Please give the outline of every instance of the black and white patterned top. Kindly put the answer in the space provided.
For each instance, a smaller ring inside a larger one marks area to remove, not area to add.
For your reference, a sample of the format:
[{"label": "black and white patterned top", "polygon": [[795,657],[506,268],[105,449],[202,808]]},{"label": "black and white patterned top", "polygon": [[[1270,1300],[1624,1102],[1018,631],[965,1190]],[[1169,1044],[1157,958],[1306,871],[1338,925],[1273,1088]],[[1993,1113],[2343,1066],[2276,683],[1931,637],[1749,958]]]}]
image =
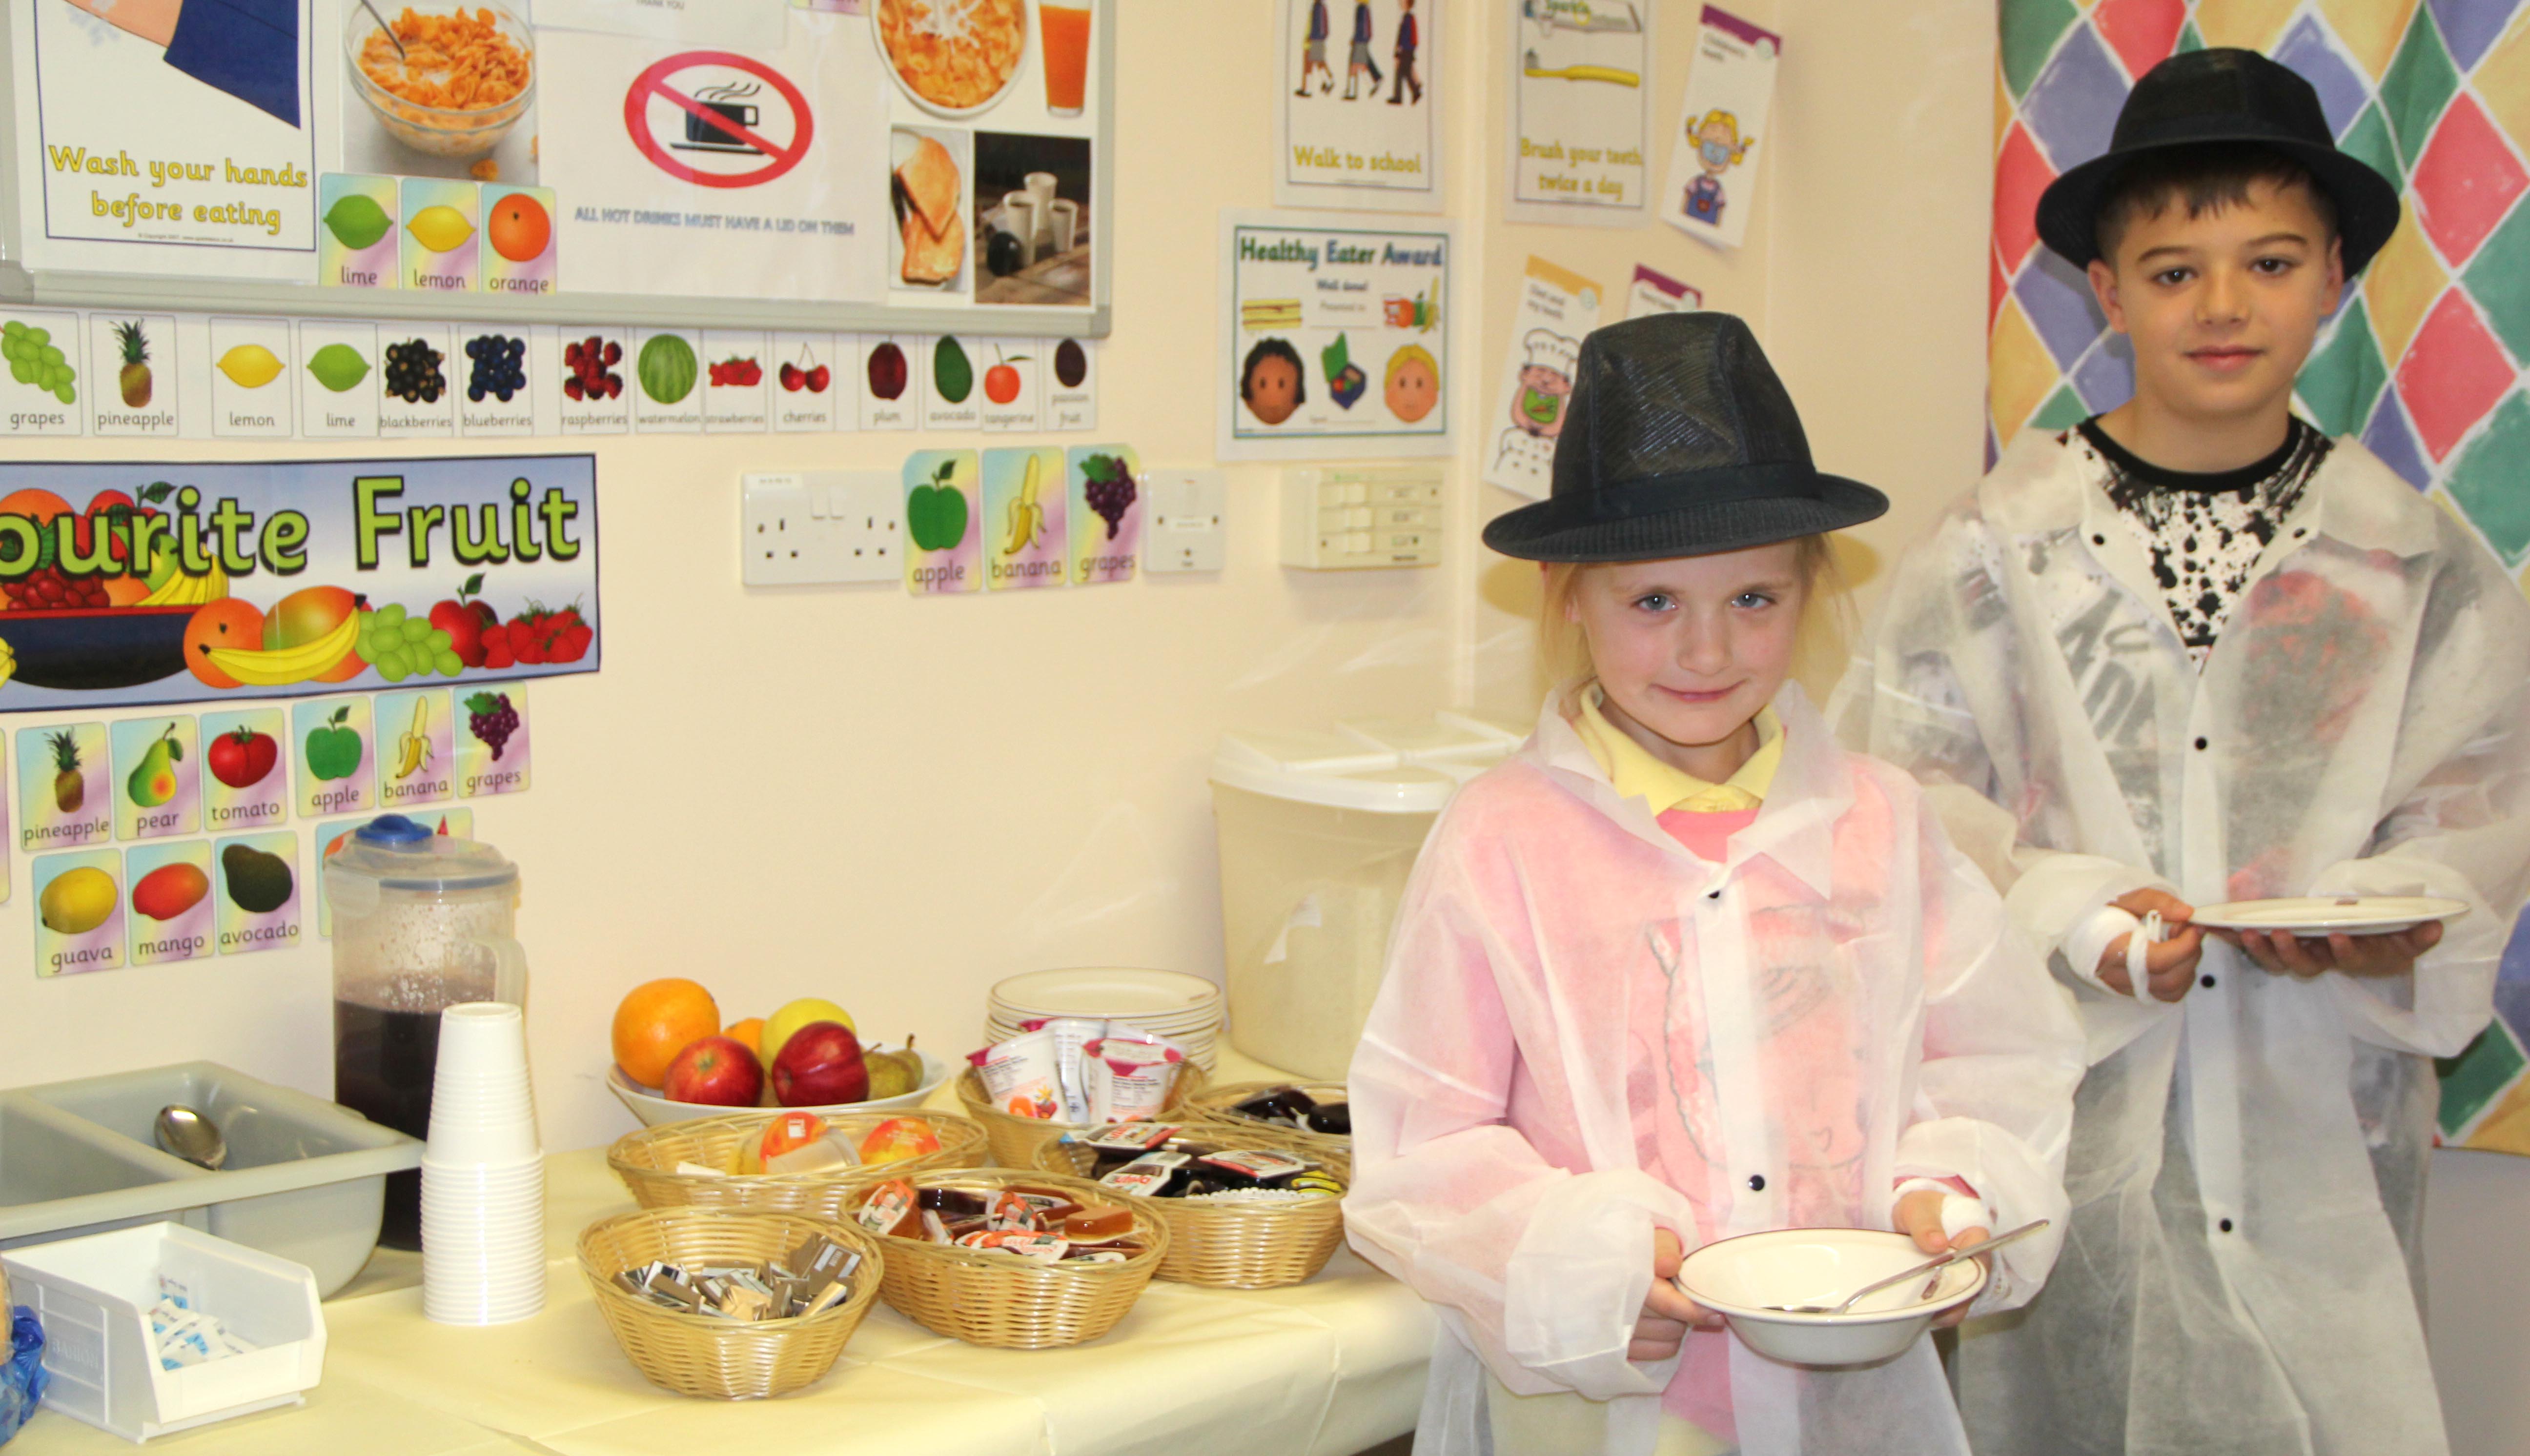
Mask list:
[{"label": "black and white patterned top", "polygon": [[2290,420],[2285,441],[2268,457],[2236,469],[2214,472],[2177,472],[2145,461],[2111,439],[2094,418],[2077,426],[2078,447],[2106,469],[2105,489],[2147,552],[2182,644],[2200,671],[2263,552],[2298,503],[2333,444],[2324,433],[2296,417]]}]

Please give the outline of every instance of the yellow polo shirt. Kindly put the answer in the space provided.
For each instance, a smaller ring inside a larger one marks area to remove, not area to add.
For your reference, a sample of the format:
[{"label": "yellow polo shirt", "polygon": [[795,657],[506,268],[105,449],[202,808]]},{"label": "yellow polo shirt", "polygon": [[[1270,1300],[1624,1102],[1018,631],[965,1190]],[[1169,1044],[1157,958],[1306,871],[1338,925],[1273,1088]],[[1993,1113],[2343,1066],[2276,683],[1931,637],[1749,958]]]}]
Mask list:
[{"label": "yellow polo shirt", "polygon": [[1781,721],[1771,706],[1761,710],[1754,720],[1761,740],[1758,748],[1725,784],[1713,784],[1661,760],[1606,719],[1600,706],[1605,691],[1595,685],[1582,695],[1581,714],[1574,726],[1583,743],[1621,795],[1644,799],[1656,816],[1676,809],[1704,813],[1737,812],[1759,808],[1782,760],[1783,734]]}]

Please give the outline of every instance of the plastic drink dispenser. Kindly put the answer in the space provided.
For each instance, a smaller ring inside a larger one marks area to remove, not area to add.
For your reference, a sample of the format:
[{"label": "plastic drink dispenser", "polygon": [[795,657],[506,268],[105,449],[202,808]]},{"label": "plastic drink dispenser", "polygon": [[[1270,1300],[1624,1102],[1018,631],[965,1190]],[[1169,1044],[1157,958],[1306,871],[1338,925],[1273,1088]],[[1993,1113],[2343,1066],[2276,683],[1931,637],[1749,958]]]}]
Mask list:
[{"label": "plastic drink dispenser", "polygon": [[[401,815],[384,815],[358,828],[319,867],[333,925],[335,1101],[370,1119],[419,1138],[427,1136],[442,1009],[460,1003],[497,1000],[525,1005],[527,965],[514,932],[520,871],[489,844],[439,835]],[[380,1240],[391,1248],[419,1248],[419,1173],[389,1175]]]}]

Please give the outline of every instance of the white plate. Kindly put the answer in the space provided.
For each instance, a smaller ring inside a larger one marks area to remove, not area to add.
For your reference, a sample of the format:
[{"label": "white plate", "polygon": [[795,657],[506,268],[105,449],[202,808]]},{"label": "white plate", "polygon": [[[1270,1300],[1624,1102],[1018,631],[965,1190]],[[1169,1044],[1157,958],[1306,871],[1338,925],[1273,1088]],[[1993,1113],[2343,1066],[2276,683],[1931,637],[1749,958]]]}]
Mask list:
[{"label": "white plate", "polygon": [[2321,938],[2332,932],[2372,935],[2396,933],[2430,921],[2450,920],[2468,912],[2465,903],[2444,898],[2403,896],[2344,896],[2337,897],[2291,897],[2228,902],[2197,908],[2189,923],[2213,929],[2250,929]]},{"label": "white plate", "polygon": [[[632,1082],[619,1066],[608,1066],[607,1086],[643,1124],[652,1126],[744,1110],[790,1110],[769,1103],[753,1109],[674,1102],[653,1090]],[[923,1083],[912,1092],[893,1098],[856,1103],[800,1108],[823,1116],[857,1112],[899,1110],[916,1107],[953,1073],[952,1065],[921,1048],[914,1049],[924,1067]],[[892,1049],[874,1044],[869,1051],[883,1051]],[[768,1078],[767,1099],[771,1096]]]},{"label": "white plate", "polygon": [[1217,1016],[1222,989],[1201,977],[1164,970],[1117,968],[1081,968],[1031,972],[1008,978],[990,990],[995,1009],[1024,1013],[1027,1019],[1043,1016],[1076,1016],[1169,1022],[1187,1014]]}]

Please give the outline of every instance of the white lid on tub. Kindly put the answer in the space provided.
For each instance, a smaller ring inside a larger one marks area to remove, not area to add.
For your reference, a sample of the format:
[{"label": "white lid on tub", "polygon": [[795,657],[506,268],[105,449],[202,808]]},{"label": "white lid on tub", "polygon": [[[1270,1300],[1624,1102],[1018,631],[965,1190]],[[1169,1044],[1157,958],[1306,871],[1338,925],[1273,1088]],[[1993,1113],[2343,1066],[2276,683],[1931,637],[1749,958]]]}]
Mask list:
[{"label": "white lid on tub", "polygon": [[1458,785],[1522,741],[1494,725],[1453,713],[1427,719],[1368,718],[1346,720],[1334,730],[1237,731],[1225,734],[1214,758],[1211,777],[1216,783],[1297,802],[1381,813],[1438,813]]}]

